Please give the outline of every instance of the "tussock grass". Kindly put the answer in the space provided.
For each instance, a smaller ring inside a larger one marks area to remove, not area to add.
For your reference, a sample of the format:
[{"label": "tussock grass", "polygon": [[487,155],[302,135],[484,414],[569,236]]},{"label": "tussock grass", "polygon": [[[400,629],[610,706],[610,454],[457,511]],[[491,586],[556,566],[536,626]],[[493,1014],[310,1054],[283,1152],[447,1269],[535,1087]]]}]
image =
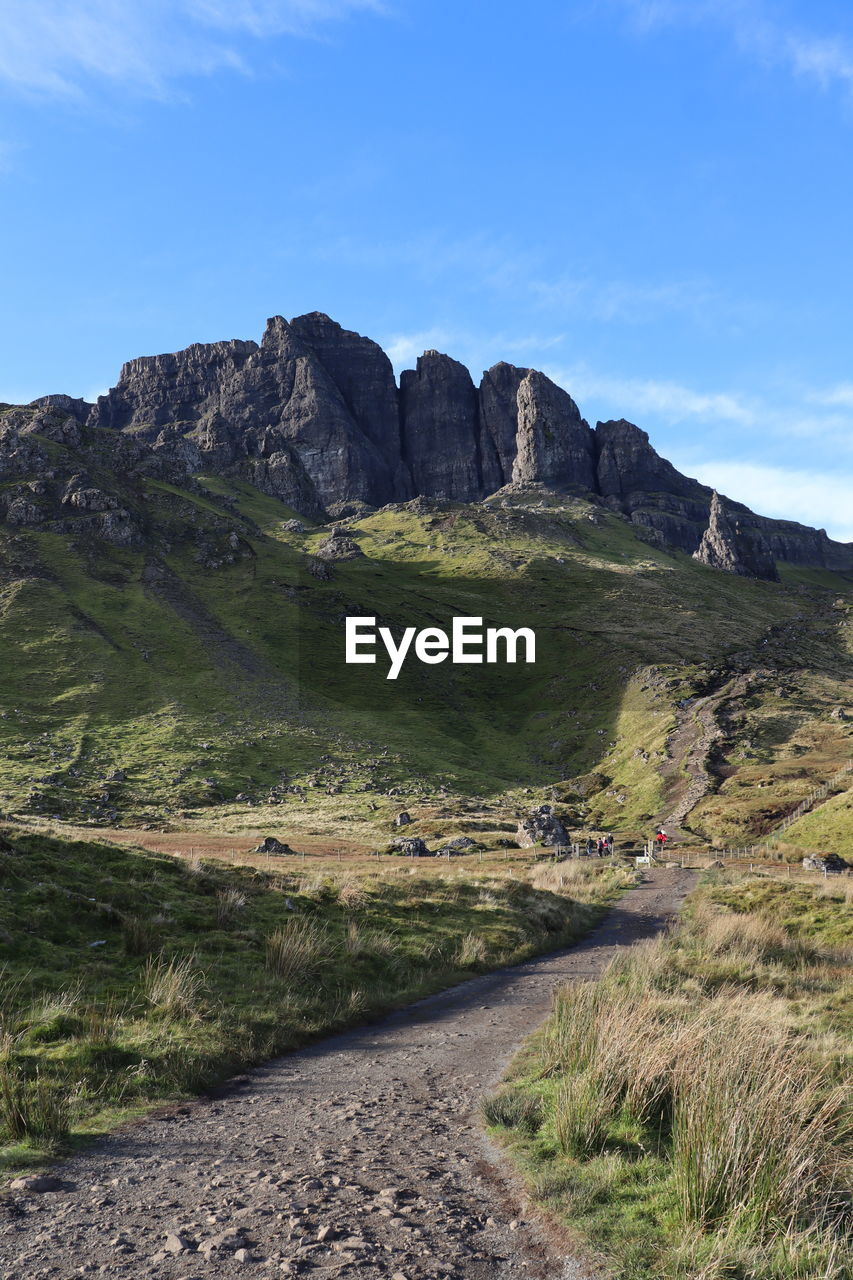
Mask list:
[{"label": "tussock grass", "polygon": [[501,1091],[483,1100],[481,1107],[482,1114],[487,1124],[513,1129],[532,1135],[536,1133],[541,1124],[543,1111],[541,1099],[535,1096],[527,1096],[517,1092]]},{"label": "tussock grass", "polygon": [[198,966],[194,955],[167,960],[163,957],[150,958],[143,969],[141,985],[145,998],[157,1011],[179,1018],[192,1018],[198,1016],[201,1010],[202,995],[205,989],[205,976]]},{"label": "tussock grass", "polygon": [[45,1079],[37,1070],[31,1079],[16,1072],[4,1063],[0,1065],[0,1125],[14,1141],[29,1141],[47,1151],[54,1151],[66,1140],[70,1131],[74,1091],[54,1080]]},{"label": "tussock grass", "polygon": [[235,921],[239,914],[246,907],[246,898],[244,894],[234,887],[228,887],[217,892],[216,898],[217,902],[217,922],[220,927],[225,927]]},{"label": "tussock grass", "polygon": [[[609,1254],[617,1273],[640,1280],[722,1280],[726,1277],[777,1280],[848,1276],[853,1265],[850,1241],[853,1182],[853,1115],[849,1099],[853,980],[850,962],[823,941],[835,935],[836,921],[819,909],[816,922],[810,913],[820,896],[807,894],[799,929],[782,921],[805,890],[767,894],[757,877],[711,877],[694,896],[680,925],[669,936],[641,944],[612,963],[600,982],[565,987],[556,994],[552,1015],[485,1118],[504,1132],[537,1194]],[[534,1134],[512,1119],[517,1110],[538,1104],[540,1122]]]},{"label": "tussock grass", "polygon": [[280,979],[303,982],[315,975],[322,964],[330,959],[330,943],[328,931],[311,919],[296,917],[287,922],[266,940],[266,964],[270,971]]},{"label": "tussock grass", "polygon": [[489,946],[487,939],[475,932],[471,931],[462,938],[457,954],[456,961],[460,968],[476,967],[483,964],[488,960]]}]

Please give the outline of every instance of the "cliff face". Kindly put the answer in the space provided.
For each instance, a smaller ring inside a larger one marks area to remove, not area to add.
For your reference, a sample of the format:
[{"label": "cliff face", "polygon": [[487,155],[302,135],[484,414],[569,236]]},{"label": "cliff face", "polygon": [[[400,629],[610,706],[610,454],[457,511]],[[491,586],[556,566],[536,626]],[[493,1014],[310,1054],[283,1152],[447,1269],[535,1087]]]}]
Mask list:
[{"label": "cliff face", "polygon": [[514,482],[524,484],[540,482],[553,487],[582,492],[595,492],[596,486],[594,440],[587,423],[582,419],[575,403],[566,392],[537,371],[529,371],[520,383],[517,394],[518,426],[512,476]]},{"label": "cliff face", "polygon": [[[523,488],[538,483],[565,492],[588,493],[644,530],[649,538],[684,551],[714,557],[705,532],[715,527],[711,490],[681,474],[653,449],[645,432],[625,420],[602,422],[592,431],[569,395],[540,372],[499,363],[486,372],[476,388],[466,368],[448,356],[429,350],[396,383],[389,359],[376,343],[315,312],[292,320],[271,318],[261,343],[239,340],[193,345],[178,353],[133,359],[123,367],[117,385],[93,407],[63,396],[48,396],[30,406],[20,421],[21,433],[64,432],[69,444],[83,423],[130,437],[144,453],[137,465],[156,474],[186,477],[203,470],[242,477],[311,518],[321,518],[335,504],[358,501],[377,506],[418,496],[465,502],[479,500],[508,485]],[[760,546],[767,557],[820,567],[853,569],[853,547],[833,543],[824,532],[758,516],[739,503],[718,509],[715,522],[736,521],[738,544]],[[26,452],[23,443],[6,449],[8,467],[16,466]],[[4,427],[15,427],[15,408],[3,413]]]},{"label": "cliff face", "polygon": [[715,490],[712,495],[708,528],[703,535],[699,548],[693,554],[695,559],[711,567],[742,576],[778,580],[778,573],[768,545],[758,530],[743,525],[736,514],[730,513]]},{"label": "cliff face", "polygon": [[409,468],[415,493],[459,501],[472,501],[482,496],[482,466],[480,457],[477,394],[468,369],[449,357],[431,349],[418,359],[416,370],[402,373],[400,385],[401,432],[405,461]]}]

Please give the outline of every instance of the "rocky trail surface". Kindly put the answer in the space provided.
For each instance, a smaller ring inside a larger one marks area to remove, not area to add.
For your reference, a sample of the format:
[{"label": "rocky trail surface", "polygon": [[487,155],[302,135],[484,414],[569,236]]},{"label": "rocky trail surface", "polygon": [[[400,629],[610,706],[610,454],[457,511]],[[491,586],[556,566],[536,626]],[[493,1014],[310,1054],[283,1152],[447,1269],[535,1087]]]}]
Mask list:
[{"label": "rocky trail surface", "polygon": [[234,1080],[222,1094],[171,1110],[102,1139],[85,1153],[60,1165],[45,1182],[6,1191],[0,1198],[0,1278],[15,1280],[95,1274],[180,1280],[283,1275],[400,1280],[591,1280],[592,1273],[544,1230],[503,1161],[481,1133],[477,1107],[524,1038],[546,1018],[556,984],[597,976],[617,951],[665,928],[690,888],[691,872],[654,868],[642,885],[628,892],[595,931],[572,948],[467,982],[367,1027],[330,1038]]}]

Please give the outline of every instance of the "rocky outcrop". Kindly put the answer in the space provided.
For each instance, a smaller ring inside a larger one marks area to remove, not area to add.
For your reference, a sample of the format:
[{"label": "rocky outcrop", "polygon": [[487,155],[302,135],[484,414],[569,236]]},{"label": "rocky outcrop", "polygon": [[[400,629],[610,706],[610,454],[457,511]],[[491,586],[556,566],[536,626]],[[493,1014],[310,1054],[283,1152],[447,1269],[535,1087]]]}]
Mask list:
[{"label": "rocky outcrop", "polygon": [[354,559],[364,555],[359,545],[344,529],[337,527],[332,529],[330,535],[317,547],[316,555],[325,560],[337,560],[341,561]]},{"label": "rocky outcrop", "polygon": [[596,474],[598,492],[611,507],[629,512],[640,498],[655,494],[675,496],[697,504],[697,513],[703,506],[706,513],[710,491],[696,481],[682,475],[651,446],[647,433],[628,421],[622,419],[597,423],[594,435],[597,459]]},{"label": "rocky outcrop", "polygon": [[773,557],[758,530],[742,526],[736,514],[728,511],[715,490],[712,495],[709,524],[698,548],[693,558],[711,567],[742,576],[774,580],[778,580],[778,574]]},{"label": "rocky outcrop", "polygon": [[[631,521],[646,540],[685,552],[724,569],[772,576],[772,559],[829,569],[853,570],[853,547],[832,542],[824,531],[758,516],[740,504],[725,500],[727,528],[712,529],[712,490],[679,472],[652,448],[647,433],[624,419],[599,423],[592,432],[570,396],[542,373],[501,362],[486,371],[476,389],[467,369],[447,355],[428,350],[401,378],[398,391],[389,359],[376,343],[315,311],[288,321],[277,315],[269,321],[261,343],[237,340],[192,345],[177,353],[137,358],[123,366],[117,385],[94,405],[63,395],[45,396],[28,406],[0,406],[0,473],[5,480],[42,478],[50,472],[53,445],[85,455],[91,443],[111,432],[110,463],[117,472],[187,486],[201,471],[245,480],[311,520],[343,519],[391,503],[422,499],[477,502],[507,485],[517,492],[538,485],[564,492],[585,494]],[[50,494],[9,493],[1,503],[22,524],[49,518]],[[90,495],[70,505],[100,501]],[[112,512],[125,510],[123,496]]]},{"label": "rocky outcrop", "polygon": [[400,394],[403,454],[410,471],[415,493],[448,500],[470,501],[483,496],[480,454],[478,396],[469,372],[462,364],[434,350],[429,350],[417,359],[417,369],[404,372],[401,377]]},{"label": "rocky outcrop", "polygon": [[832,874],[841,874],[850,868],[851,864],[838,854],[830,853],[825,855],[813,855],[804,857],[802,863],[802,870],[823,871]]},{"label": "rocky outcrop", "polygon": [[409,472],[402,460],[402,450],[398,390],[391,362],[380,346],[368,338],[344,329],[322,313],[314,312],[291,321],[292,329],[319,359],[337,387],[358,427],[387,463],[390,500],[408,500],[415,492]]},{"label": "rocky outcrop", "polygon": [[510,481],[517,452],[518,420],[518,392],[522,381],[530,371],[501,361],[483,374],[479,390],[480,441],[483,489],[490,494]]},{"label": "rocky outcrop", "polygon": [[517,834],[517,840],[520,847],[532,847],[536,845],[546,845],[554,847],[570,845],[568,833],[563,823],[554,812],[552,806],[546,804],[532,810],[528,816],[519,823]]},{"label": "rocky outcrop", "polygon": [[532,370],[520,382],[517,395],[518,415],[517,448],[512,470],[512,481],[521,485],[540,482],[550,486],[582,492],[593,492],[596,486],[595,461],[592,435],[571,397],[542,373]]},{"label": "rocky outcrop", "polygon": [[[375,345],[316,317],[302,317],[301,330],[320,344],[319,355],[293,326],[280,317],[270,319],[261,344],[237,341],[192,346],[174,355],[141,358],[124,365],[116,388],[100,399],[88,419],[93,426],[108,427],[138,435],[155,450],[164,450],[191,472],[209,466],[218,471],[237,471],[264,490],[312,516],[344,494],[374,504],[386,502],[402,483],[398,426]],[[351,383],[358,343],[372,371],[361,391]],[[356,413],[374,437],[386,428],[390,436],[384,448],[361,430]],[[366,406],[373,393],[381,400],[371,415]],[[334,355],[336,330],[341,351]]]}]

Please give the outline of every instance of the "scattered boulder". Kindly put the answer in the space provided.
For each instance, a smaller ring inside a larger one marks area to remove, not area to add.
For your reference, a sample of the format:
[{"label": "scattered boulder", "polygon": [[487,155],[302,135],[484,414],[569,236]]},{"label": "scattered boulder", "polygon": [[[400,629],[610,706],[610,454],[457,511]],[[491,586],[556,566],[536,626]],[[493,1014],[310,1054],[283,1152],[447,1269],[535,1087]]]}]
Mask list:
[{"label": "scattered boulder", "polygon": [[59,1191],[64,1187],[61,1180],[55,1176],[44,1174],[35,1174],[20,1177],[13,1180],[10,1185],[10,1189],[14,1191],[39,1194]]},{"label": "scattered boulder", "polygon": [[408,825],[412,822],[411,817],[407,811],[402,811],[396,815],[394,819],[394,825],[397,827],[402,827]]},{"label": "scattered boulder", "polygon": [[301,534],[305,532],[305,525],[301,520],[295,519],[292,519],[282,522],[281,528],[285,531],[297,534]]},{"label": "scattered boulder", "polygon": [[245,1249],[248,1243],[244,1228],[226,1230],[203,1241],[199,1246],[199,1252],[208,1255],[213,1252],[230,1253],[235,1254],[240,1250]]},{"label": "scattered boulder", "polygon": [[333,577],[333,570],[328,564],[321,560],[311,557],[308,561],[307,568],[309,573],[314,577],[321,581],[330,581]]},{"label": "scattered boulder", "polygon": [[830,714],[830,718],[843,721],[849,718],[843,706],[837,706]]},{"label": "scattered boulder", "polygon": [[167,1235],[165,1243],[163,1247],[164,1251],[169,1254],[178,1255],[195,1250],[195,1244],[186,1236],[181,1233],[173,1232]]},{"label": "scattered boulder", "polygon": [[568,834],[562,822],[555,814],[551,805],[543,805],[532,810],[527,818],[523,819],[518,825],[517,838],[520,847],[532,847],[539,844],[550,845],[566,845],[570,843]]},{"label": "scattered boulder", "polygon": [[349,560],[357,558],[364,554],[356,541],[343,528],[336,527],[331,530],[329,535],[319,546],[316,551],[316,555],[324,560]]},{"label": "scattered boulder", "polygon": [[391,847],[392,851],[401,854],[402,856],[421,857],[432,856],[424,840],[419,837],[408,837],[401,838],[393,842]]},{"label": "scattered boulder", "polygon": [[822,855],[805,856],[802,863],[803,870],[825,871],[830,874],[840,874],[852,866],[840,855],[833,853]]},{"label": "scattered boulder", "polygon": [[482,847],[474,840],[469,837],[463,836],[459,836],[448,841],[437,850],[437,856],[459,856],[476,850]]},{"label": "scattered boulder", "polygon": [[279,856],[292,855],[295,853],[288,844],[280,842],[276,837],[266,837],[255,849],[256,853]]}]

